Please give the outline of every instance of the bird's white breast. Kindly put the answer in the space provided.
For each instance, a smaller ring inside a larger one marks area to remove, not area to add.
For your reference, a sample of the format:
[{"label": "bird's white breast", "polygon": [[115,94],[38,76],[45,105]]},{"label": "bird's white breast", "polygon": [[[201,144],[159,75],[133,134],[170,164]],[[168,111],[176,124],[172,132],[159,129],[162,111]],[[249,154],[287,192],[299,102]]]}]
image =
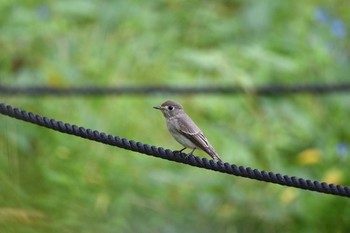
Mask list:
[{"label": "bird's white breast", "polygon": [[180,143],[182,145],[187,148],[191,148],[192,149],[196,148],[196,145],[194,144],[187,138],[179,132],[178,127],[179,129],[178,125],[177,120],[173,119],[168,119],[167,121],[167,125],[168,129],[176,141]]}]

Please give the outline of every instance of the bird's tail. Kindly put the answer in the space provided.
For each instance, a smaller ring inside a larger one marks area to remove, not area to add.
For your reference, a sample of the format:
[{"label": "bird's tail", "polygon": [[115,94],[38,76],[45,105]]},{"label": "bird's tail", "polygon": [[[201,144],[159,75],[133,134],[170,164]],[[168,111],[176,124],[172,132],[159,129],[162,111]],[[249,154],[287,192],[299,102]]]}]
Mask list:
[{"label": "bird's tail", "polygon": [[216,161],[222,162],[222,160],[215,150],[214,149],[214,148],[210,146],[208,149],[207,153]]}]

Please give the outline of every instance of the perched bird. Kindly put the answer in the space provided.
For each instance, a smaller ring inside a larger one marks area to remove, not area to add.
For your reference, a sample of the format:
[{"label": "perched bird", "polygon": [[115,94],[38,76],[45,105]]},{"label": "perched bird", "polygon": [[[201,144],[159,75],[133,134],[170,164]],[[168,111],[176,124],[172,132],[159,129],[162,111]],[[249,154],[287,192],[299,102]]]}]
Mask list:
[{"label": "perched bird", "polygon": [[215,161],[222,161],[221,159],[197,125],[196,125],[186,113],[181,105],[171,100],[167,100],[159,106],[153,107],[160,110],[163,114],[166,119],[167,127],[172,136],[182,145],[185,147],[178,152],[181,152],[187,148],[191,148],[193,150],[187,155],[193,155],[193,152],[198,148],[202,150],[212,157]]}]

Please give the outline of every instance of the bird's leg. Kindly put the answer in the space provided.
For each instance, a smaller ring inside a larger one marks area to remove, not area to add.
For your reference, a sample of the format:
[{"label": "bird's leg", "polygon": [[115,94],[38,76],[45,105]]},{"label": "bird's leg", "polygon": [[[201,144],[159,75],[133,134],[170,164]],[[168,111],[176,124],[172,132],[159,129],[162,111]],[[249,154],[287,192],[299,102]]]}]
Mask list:
[{"label": "bird's leg", "polygon": [[174,153],[180,153],[186,149],[186,147],[184,147],[184,148],[178,151],[174,151]]},{"label": "bird's leg", "polygon": [[193,152],[197,149],[195,147],[190,153],[185,156],[185,160],[186,158],[187,160],[190,155],[193,156]]}]

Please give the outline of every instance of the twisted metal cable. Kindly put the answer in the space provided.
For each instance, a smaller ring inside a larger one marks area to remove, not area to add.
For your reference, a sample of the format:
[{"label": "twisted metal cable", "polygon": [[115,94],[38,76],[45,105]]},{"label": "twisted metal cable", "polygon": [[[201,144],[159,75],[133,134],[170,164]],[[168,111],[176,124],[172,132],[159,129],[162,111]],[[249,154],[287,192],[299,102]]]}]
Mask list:
[{"label": "twisted metal cable", "polygon": [[7,116],[28,122],[60,132],[77,136],[87,139],[137,152],[156,157],[186,164],[215,171],[243,177],[292,187],[329,194],[346,197],[350,197],[350,187],[340,185],[330,184],[323,182],[307,180],[293,176],[284,175],[277,173],[262,171],[248,167],[238,166],[233,164],[218,162],[195,156],[190,156],[186,159],[186,154],[182,153],[174,152],[168,149],[152,146],[124,138],[114,136],[101,132],[58,121],[29,112],[1,103],[0,106],[0,113]]},{"label": "twisted metal cable", "polygon": [[271,96],[297,94],[307,94],[321,95],[325,94],[350,92],[350,83],[337,83],[333,84],[319,84],[297,85],[269,85],[251,88],[223,86],[204,86],[200,87],[196,86],[188,87],[158,86],[152,86],[132,87],[128,86],[122,87],[92,87],[87,86],[83,87],[70,87],[72,88],[62,87],[37,86],[15,87],[0,85],[0,95],[3,96],[78,96],[93,96],[116,95],[145,95],[168,94],[185,94],[189,95],[202,94],[218,94],[227,95],[249,93],[261,96]]}]

